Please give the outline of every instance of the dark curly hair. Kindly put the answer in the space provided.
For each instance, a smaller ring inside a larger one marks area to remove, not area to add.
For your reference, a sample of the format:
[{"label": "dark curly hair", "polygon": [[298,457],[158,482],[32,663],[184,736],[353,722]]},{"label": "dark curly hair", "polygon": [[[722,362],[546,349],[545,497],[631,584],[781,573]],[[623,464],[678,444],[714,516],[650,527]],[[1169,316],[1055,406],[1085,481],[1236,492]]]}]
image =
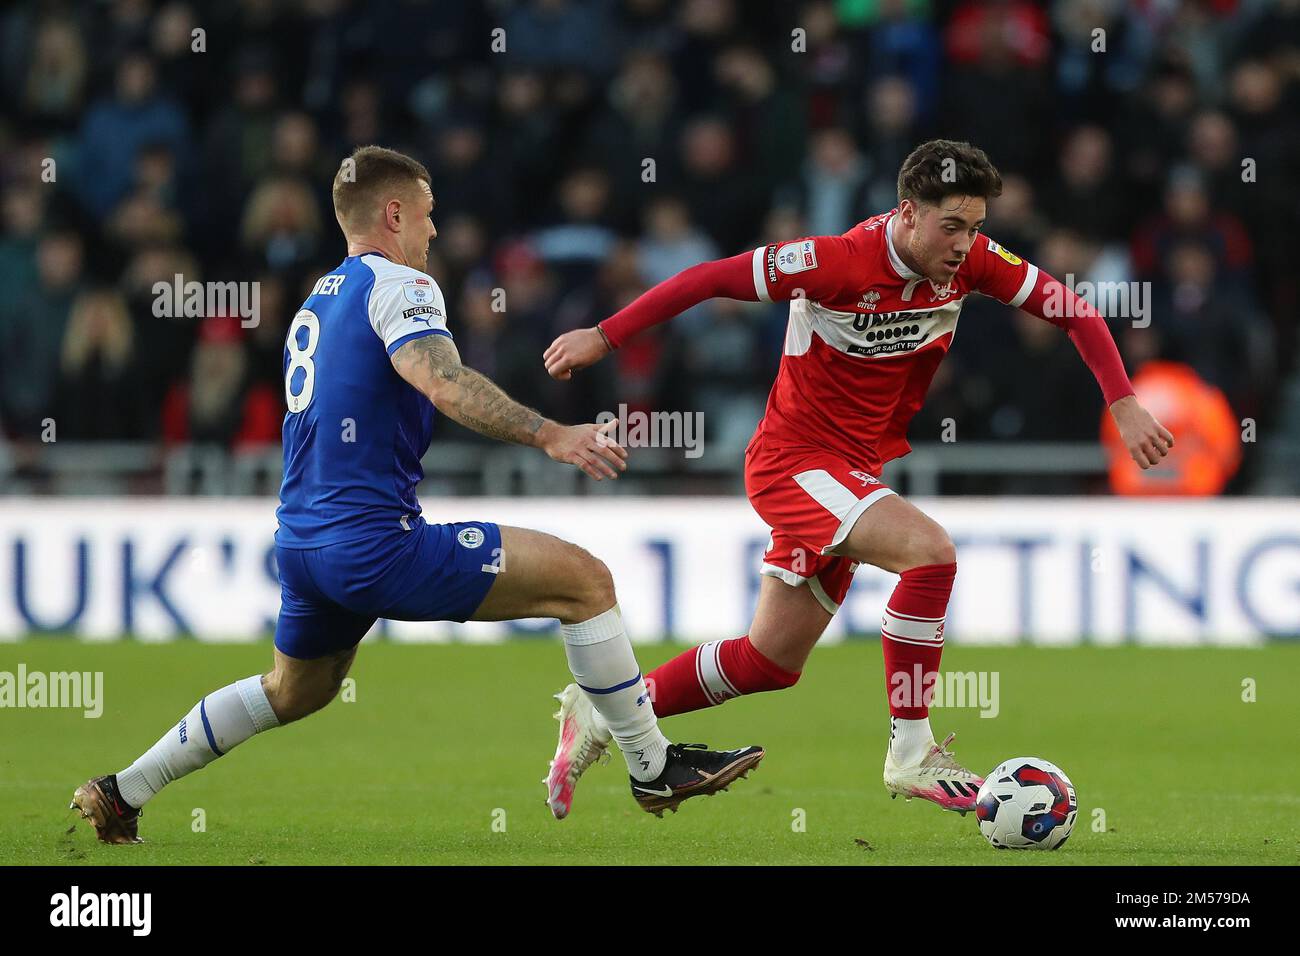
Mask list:
[{"label": "dark curly hair", "polygon": [[935,205],[947,196],[956,195],[978,196],[987,199],[999,196],[1003,188],[1000,174],[983,150],[968,143],[942,139],[934,139],[917,146],[905,159],[900,170],[897,185],[899,202],[906,199]]}]

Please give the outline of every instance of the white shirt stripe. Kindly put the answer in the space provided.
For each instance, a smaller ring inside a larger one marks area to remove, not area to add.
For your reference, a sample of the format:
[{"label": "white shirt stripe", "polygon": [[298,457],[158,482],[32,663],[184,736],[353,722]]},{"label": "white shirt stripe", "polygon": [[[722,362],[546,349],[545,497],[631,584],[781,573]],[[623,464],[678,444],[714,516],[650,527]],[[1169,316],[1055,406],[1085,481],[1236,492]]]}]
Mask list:
[{"label": "white shirt stripe", "polygon": [[1031,263],[1028,266],[1026,276],[1022,285],[1016,294],[1007,304],[1013,307],[1018,307],[1023,304],[1033,290],[1036,284],[1039,272],[1038,268]]},{"label": "white shirt stripe", "polygon": [[772,301],[766,287],[763,268],[763,262],[767,247],[763,246],[755,249],[752,260],[752,269],[755,288],[759,301],[768,302]]},{"label": "white shirt stripe", "polygon": [[794,479],[806,493],[825,509],[842,520],[859,502],[859,497],[823,469],[813,469],[793,475]]}]

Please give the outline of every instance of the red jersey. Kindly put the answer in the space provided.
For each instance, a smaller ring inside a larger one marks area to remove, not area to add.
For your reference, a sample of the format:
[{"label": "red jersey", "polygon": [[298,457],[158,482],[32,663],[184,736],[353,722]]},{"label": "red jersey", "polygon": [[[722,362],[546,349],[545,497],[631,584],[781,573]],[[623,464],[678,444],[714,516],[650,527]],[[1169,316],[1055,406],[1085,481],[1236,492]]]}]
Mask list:
[{"label": "red jersey", "polygon": [[909,269],[897,255],[892,242],[895,209],[862,222],[841,236],[814,237],[766,245],[746,254],[694,266],[661,283],[599,325],[614,349],[636,333],[714,296],[753,301],[792,301],[780,370],[751,447],[762,437],[780,446],[802,446],[832,451],[877,473],[884,463],[907,453],[906,427],[921,405],[933,375],[951,344],[964,298],[975,291],[1064,327],[1099,383],[1108,405],[1134,391],[1101,313],[1056,280],[980,233],[950,283],[942,287]]},{"label": "red jersey", "polygon": [[895,253],[891,239],[895,209],[868,219],[841,236],[815,237],[760,247],[753,252],[753,276],[757,297],[764,301],[791,301],[783,358],[754,441],[764,438],[785,445],[810,445],[834,451],[877,472],[884,463],[911,451],[905,435],[909,423],[921,406],[936,369],[951,345],[964,299],[971,292],[983,292],[1008,305],[1021,306],[1035,286],[1039,270],[980,234],[949,285],[941,287],[907,267]]}]

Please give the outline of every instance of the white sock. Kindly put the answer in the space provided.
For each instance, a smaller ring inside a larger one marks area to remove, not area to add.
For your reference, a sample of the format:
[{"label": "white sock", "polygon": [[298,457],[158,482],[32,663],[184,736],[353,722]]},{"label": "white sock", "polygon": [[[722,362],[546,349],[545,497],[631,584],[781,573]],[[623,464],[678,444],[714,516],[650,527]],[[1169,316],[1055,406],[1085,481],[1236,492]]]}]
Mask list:
[{"label": "white sock", "polygon": [[122,797],[129,805],[139,808],[169,783],[206,765],[255,734],[280,725],[262,686],[260,675],[254,675],[222,688],[200,700],[183,719],[131,765],[117,774],[117,783]]},{"label": "white sock", "polygon": [[659,730],[653,707],[624,626],[619,608],[615,607],[587,621],[561,626],[569,666],[575,680],[590,700],[624,755],[632,777],[643,781],[653,780],[663,771],[668,741]]},{"label": "white sock", "polygon": [[917,719],[904,719],[891,716],[891,733],[889,747],[897,763],[906,766],[918,763],[927,753],[934,740],[928,717]]}]

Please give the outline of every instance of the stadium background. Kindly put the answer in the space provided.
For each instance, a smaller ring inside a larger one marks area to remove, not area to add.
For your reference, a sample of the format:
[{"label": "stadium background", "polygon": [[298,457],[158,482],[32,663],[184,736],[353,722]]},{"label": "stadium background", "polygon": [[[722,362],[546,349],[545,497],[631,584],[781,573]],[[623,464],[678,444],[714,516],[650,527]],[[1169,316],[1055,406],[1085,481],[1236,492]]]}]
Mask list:
[{"label": "stadium background", "polygon": [[[949,634],[952,641],[1250,642],[1300,633],[1295,495],[1300,487],[1300,381],[1296,369],[1300,2],[735,2],[728,0],[155,3],[13,3],[4,10],[0,273],[0,578],[0,639],[40,632],[247,640],[264,634],[277,606],[269,547],[283,410],[282,341],[297,302],[344,253],[328,200],[332,172],[353,146],[374,141],[412,152],[432,169],[439,234],[430,258],[464,359],[549,416],[576,422],[610,409],[702,413],[705,453],[639,448],[620,482],[597,485],[527,449],[502,447],[441,419],[421,495],[430,517],[491,517],[544,528],[579,541],[611,563],[639,638],[732,636],[746,627],[764,529],[743,500],[739,462],[779,360],[785,317],[781,305],[707,302],[566,384],[546,377],[539,354],[559,331],[594,323],[677,269],[773,240],[840,231],[893,203],[897,165],[914,144],[933,135],[972,139],[988,151],[1005,178],[985,231],[1060,278],[1146,284],[1150,323],[1111,319],[1131,373],[1177,370],[1193,379],[1147,401],[1180,438],[1171,466],[1131,489],[1136,469],[1098,442],[1103,411],[1098,389],[1067,339],[1052,327],[984,298],[968,302],[954,347],[910,433],[917,450],[884,476],[946,520],[965,553]],[[231,314],[157,318],[154,283],[183,281],[256,283],[260,316],[252,329]],[[831,635],[871,634],[890,577],[867,569]],[[477,639],[542,629],[535,622],[506,628],[391,627],[392,637]],[[1196,458],[1211,471],[1206,496],[1152,497],[1191,489],[1182,470]]]}]

